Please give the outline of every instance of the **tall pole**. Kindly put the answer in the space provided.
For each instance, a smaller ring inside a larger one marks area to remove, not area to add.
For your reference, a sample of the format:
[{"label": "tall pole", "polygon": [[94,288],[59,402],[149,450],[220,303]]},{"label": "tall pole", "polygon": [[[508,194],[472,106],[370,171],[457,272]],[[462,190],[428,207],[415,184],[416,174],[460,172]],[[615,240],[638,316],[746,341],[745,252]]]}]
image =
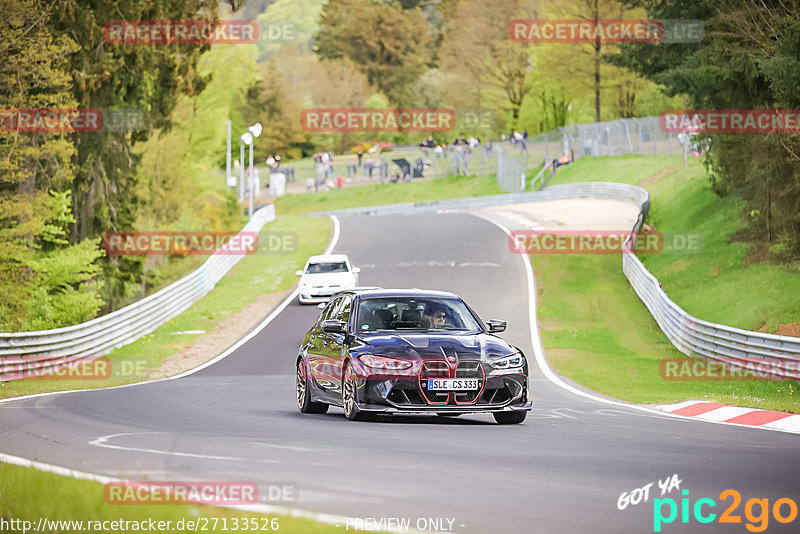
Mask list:
[{"label": "tall pole", "polygon": [[231,120],[226,121],[227,125],[227,133],[226,156],[226,186],[230,186],[231,172]]},{"label": "tall pole", "polygon": [[254,142],[249,143],[249,182],[248,186],[249,192],[249,217],[252,217],[253,211],[254,191],[255,185],[253,166],[253,156]]},{"label": "tall pole", "polygon": [[240,138],[240,190],[239,201],[242,202],[244,201],[244,180],[245,164],[244,160],[245,150],[244,143]]}]

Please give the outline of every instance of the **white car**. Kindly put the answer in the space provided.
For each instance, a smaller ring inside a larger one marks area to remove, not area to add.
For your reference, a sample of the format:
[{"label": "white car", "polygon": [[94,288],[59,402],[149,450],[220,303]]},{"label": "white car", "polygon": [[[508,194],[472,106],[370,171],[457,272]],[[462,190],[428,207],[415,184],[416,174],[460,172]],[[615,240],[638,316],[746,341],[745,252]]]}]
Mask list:
[{"label": "white car", "polygon": [[301,304],[327,302],[334,293],[358,286],[358,274],[361,269],[353,266],[346,254],[315,255],[309,258],[304,269],[295,272],[300,278],[298,287],[299,293],[298,299]]}]

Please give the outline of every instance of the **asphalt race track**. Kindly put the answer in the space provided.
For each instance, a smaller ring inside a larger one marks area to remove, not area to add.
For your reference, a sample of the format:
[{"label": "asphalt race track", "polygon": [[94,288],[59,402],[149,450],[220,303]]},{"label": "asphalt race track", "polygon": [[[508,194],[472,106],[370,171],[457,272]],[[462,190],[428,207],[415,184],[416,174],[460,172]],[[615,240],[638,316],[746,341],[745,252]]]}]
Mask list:
[{"label": "asphalt race track", "polygon": [[[225,359],[188,377],[120,389],[67,393],[0,404],[0,452],[92,473],[132,479],[254,481],[263,489],[271,485],[290,485],[295,489],[294,500],[274,504],[352,517],[396,517],[452,519],[456,532],[501,533],[653,532],[653,499],[661,497],[657,482],[677,473],[692,505],[699,498],[715,499],[717,516],[729,505],[718,498],[724,489],[738,489],[743,499],[734,515],[742,516],[741,524],[698,523],[690,513],[688,522],[665,525],[662,532],[745,532],[744,501],[755,498],[800,500],[800,439],[796,435],[680,419],[607,404],[578,396],[548,381],[535,364],[530,337],[526,275],[522,258],[509,252],[504,232],[488,222],[468,214],[451,213],[408,216],[343,218],[336,252],[346,252],[361,270],[361,284],[450,290],[463,296],[483,319],[506,319],[509,327],[502,337],[522,348],[531,363],[534,410],[522,425],[498,426],[490,416],[384,418],[379,422],[349,423],[337,408],[324,415],[300,415],[295,404],[293,367],[301,337],[320,311],[314,306],[302,307],[293,302],[256,336]],[[648,501],[618,511],[619,496],[653,482]],[[797,532],[800,518],[785,526],[770,517],[767,532]],[[679,503],[683,495],[676,489],[666,495]]]}]

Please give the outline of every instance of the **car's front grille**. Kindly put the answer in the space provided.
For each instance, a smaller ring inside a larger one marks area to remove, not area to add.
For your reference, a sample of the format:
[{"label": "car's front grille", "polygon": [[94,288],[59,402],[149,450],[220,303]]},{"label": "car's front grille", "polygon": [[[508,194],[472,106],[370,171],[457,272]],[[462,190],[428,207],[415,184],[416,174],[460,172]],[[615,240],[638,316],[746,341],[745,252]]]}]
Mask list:
[{"label": "car's front grille", "polygon": [[421,367],[419,380],[420,384],[421,392],[428,404],[447,404],[449,400],[449,392],[443,391],[427,391],[425,385],[428,379],[433,378],[446,378],[450,377],[450,367],[445,361],[433,360],[428,360],[423,363]]},{"label": "car's front grille", "polygon": [[477,390],[472,391],[454,392],[455,400],[455,404],[471,404],[475,402],[480,395],[484,387],[485,380],[485,376],[483,368],[479,361],[461,361],[456,365],[454,378],[476,378],[481,380],[481,387]]}]

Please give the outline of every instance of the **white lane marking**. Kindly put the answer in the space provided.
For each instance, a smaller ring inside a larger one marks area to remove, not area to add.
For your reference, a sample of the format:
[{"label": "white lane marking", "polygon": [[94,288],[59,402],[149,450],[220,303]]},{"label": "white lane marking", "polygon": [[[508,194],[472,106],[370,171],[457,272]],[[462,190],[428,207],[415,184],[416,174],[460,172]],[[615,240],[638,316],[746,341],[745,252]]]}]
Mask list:
[{"label": "white lane marking", "polygon": [[264,463],[278,463],[273,460],[256,459],[258,460],[235,457],[211,455],[173,451],[168,451],[157,449],[129,447],[118,445],[113,445],[107,442],[117,437],[147,435],[163,435],[168,433],[162,432],[139,432],[135,433],[118,433],[99,437],[89,442],[89,445],[111,449],[122,450],[181,457],[186,457],[213,460],[219,460],[242,461]]},{"label": "white lane marking", "polygon": [[[528,290],[529,318],[529,325],[535,358],[538,366],[547,379],[554,384],[576,395],[601,403],[619,406],[656,415],[689,421],[695,421],[753,429],[761,429],[796,434],[800,431],[791,427],[786,428],[746,425],[721,421],[706,421],[696,418],[683,416],[659,410],[604,398],[582,391],[564,382],[553,372],[545,358],[538,329],[536,315],[536,294],[532,267],[528,254],[520,254],[526,271]],[[470,214],[494,225],[504,232],[508,237],[512,232],[500,222],[482,214],[471,212]]]},{"label": "white lane marking", "polygon": [[330,452],[336,449],[324,448],[312,448],[300,446],[282,445],[270,443],[260,442],[255,442],[251,444],[256,447],[263,447],[272,448],[295,451],[300,452]]},{"label": "white lane marking", "polygon": [[[323,523],[335,525],[345,524],[348,517],[331,514],[310,511],[302,509],[263,504],[255,505],[231,506],[220,506],[228,508],[267,515],[282,515],[307,519]],[[96,474],[88,473],[10,455],[0,453],[0,462],[11,464],[78,479],[94,481],[104,484],[111,482],[122,482],[126,480]],[[250,337],[267,326],[271,320],[297,296],[296,288],[275,311],[257,326]],[[59,394],[98,391],[96,390],[72,390],[64,391],[43,393],[5,399],[0,400],[0,403]],[[340,222],[336,216],[330,216],[334,224],[334,234],[324,254],[330,254],[336,245],[340,235]],[[201,369],[197,368],[181,375],[157,380],[101,389],[105,390],[116,389],[124,387],[130,387],[173,379],[191,374]],[[227,355],[234,351],[229,349],[222,354]],[[218,357],[214,360],[219,361],[222,357]]]},{"label": "white lane marking", "polygon": [[[259,333],[297,297],[298,291],[297,288],[282,301],[277,308],[249,333],[219,355],[209,361],[183,373],[174,376],[153,380],[103,388],[80,390],[69,390],[41,393],[0,399],[0,404],[16,401],[48,396],[72,393],[88,393],[98,391],[104,391],[151,384],[185,377],[204,369],[228,356]],[[330,242],[324,254],[330,254],[336,245],[340,236],[340,222],[336,216],[330,216],[334,224],[334,232]]]}]

